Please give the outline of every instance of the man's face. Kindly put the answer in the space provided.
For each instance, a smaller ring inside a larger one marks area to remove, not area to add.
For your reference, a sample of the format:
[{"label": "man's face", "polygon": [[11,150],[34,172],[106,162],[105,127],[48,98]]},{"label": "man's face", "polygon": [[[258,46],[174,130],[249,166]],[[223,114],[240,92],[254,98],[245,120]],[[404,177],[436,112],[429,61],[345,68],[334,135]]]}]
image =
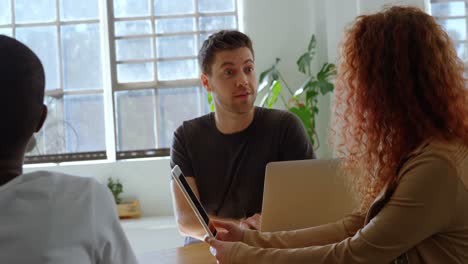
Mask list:
[{"label": "man's face", "polygon": [[257,87],[257,83],[255,71],[255,67],[252,53],[247,47],[244,47],[233,50],[223,51],[216,53],[213,64],[211,67],[211,74],[202,74],[201,77],[203,85],[208,92],[212,92],[213,98],[215,103],[216,109],[234,113],[241,114],[249,112],[253,107],[254,102],[256,98]]}]

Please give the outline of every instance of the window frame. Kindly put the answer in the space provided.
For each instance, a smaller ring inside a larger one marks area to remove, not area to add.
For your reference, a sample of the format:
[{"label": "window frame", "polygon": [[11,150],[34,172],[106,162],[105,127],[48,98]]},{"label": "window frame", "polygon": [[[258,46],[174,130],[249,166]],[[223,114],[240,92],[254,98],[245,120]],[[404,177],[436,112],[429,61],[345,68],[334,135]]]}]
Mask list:
[{"label": "window frame", "polygon": [[[117,151],[117,145],[116,92],[146,90],[153,90],[156,107],[158,107],[158,89],[174,89],[192,87],[199,87],[200,95],[204,94],[199,78],[165,81],[158,80],[157,61],[165,61],[187,59],[197,59],[197,55],[182,57],[167,57],[162,59],[157,56],[156,42],[157,37],[192,35],[196,38],[195,49],[197,53],[200,47],[200,34],[209,34],[220,30],[200,30],[200,24],[199,19],[203,17],[226,16],[235,16],[235,28],[239,30],[239,0],[234,0],[234,11],[226,12],[215,12],[205,13],[199,12],[199,0],[194,0],[195,13],[179,15],[155,16],[154,11],[155,0],[149,0],[150,16],[139,16],[120,18],[114,18],[114,0],[98,0],[99,10],[98,19],[91,19],[62,21],[60,16],[61,8],[60,0],[55,0],[56,10],[56,20],[52,22],[36,23],[16,23],[15,12],[15,0],[10,0],[11,24],[1,25],[0,28],[11,28],[12,36],[16,37],[16,29],[20,27],[37,26],[55,26],[57,31],[58,59],[58,78],[60,87],[46,90],[45,95],[57,98],[63,98],[70,95],[93,95],[102,94],[103,98],[105,145],[105,150],[101,151],[65,153],[61,154],[31,155],[25,157],[25,164],[50,163],[57,163],[75,161],[102,160],[111,161],[126,159],[169,156],[170,148],[155,148],[124,151]],[[88,24],[95,24],[99,24],[101,43],[102,89],[96,89],[64,90],[64,82],[62,40],[61,27],[65,25]],[[152,42],[153,55],[151,59],[133,60],[116,60],[116,41],[122,39],[135,39],[137,38],[150,38]],[[154,64],[154,81],[147,82],[119,83],[117,76],[117,64],[126,63],[150,62]],[[194,18],[196,30],[173,33],[156,33],[156,20],[162,18]],[[115,21],[135,21],[137,20],[151,20],[151,34],[146,34],[127,36],[115,36]],[[159,134],[158,128],[159,122],[156,108],[155,113],[155,146],[158,146]],[[206,98],[200,96],[200,108],[203,108]],[[66,111],[61,111],[63,117]]]},{"label": "window frame", "polygon": [[[173,88],[173,89],[199,86],[200,92],[203,95],[203,88],[201,87],[199,78],[168,81],[159,81],[157,71],[157,61],[163,61],[189,59],[197,59],[198,56],[172,57],[161,59],[157,57],[156,40],[157,37],[171,36],[196,35],[196,50],[199,51],[199,40],[200,34],[205,34],[214,33],[220,29],[204,31],[199,30],[199,23],[198,19],[201,17],[224,16],[233,15],[236,19],[235,28],[239,29],[239,4],[237,0],[233,0],[234,4],[234,11],[230,12],[200,13],[198,9],[199,5],[199,0],[194,0],[195,13],[190,14],[174,15],[156,16],[154,13],[154,0],[150,0],[150,16],[139,16],[120,18],[114,18],[114,11],[108,12],[108,28],[110,47],[110,56],[112,91],[112,102],[115,102],[115,92],[145,90],[154,90],[155,101],[158,101],[157,89]],[[134,60],[117,60],[115,44],[116,40],[129,39],[134,39],[136,38],[151,38],[154,52],[152,59]],[[117,64],[128,62],[135,63],[148,62],[154,63],[154,77],[155,81],[145,82],[123,83],[119,83],[117,79]],[[113,148],[116,155],[115,160],[134,158],[139,158],[169,156],[170,152],[170,148],[156,148],[137,150],[117,151],[117,125],[116,115],[114,114],[113,119],[114,137]],[[172,33],[157,33],[155,24],[157,19],[165,18],[193,18],[195,19],[195,30],[191,31]],[[127,36],[115,36],[114,22],[121,21],[147,20],[148,18],[151,22],[151,34],[143,34],[129,37]],[[156,139],[155,144],[158,145],[158,127],[159,122],[158,117],[156,113],[155,128]],[[109,8],[106,10],[113,10],[113,0],[108,0]],[[200,106],[202,106],[205,99],[201,95],[200,100]],[[115,103],[113,103],[113,114],[115,111]],[[110,156],[111,152],[106,154]]]},{"label": "window frame", "polygon": [[[467,39],[463,40],[458,40],[452,39],[452,41],[456,48],[458,44],[462,44],[465,45],[466,52],[468,53],[468,0],[462,0],[464,1],[458,0],[430,0],[429,9],[429,13],[438,21],[442,21],[454,19],[464,19],[466,27],[465,28]],[[437,16],[432,14],[432,4],[437,3],[449,3],[451,2],[464,2],[465,4],[465,15],[463,16],[454,16],[446,15],[442,16],[438,15]],[[465,69],[468,69],[468,54],[467,54],[467,58],[463,59],[464,58],[460,58],[463,62],[465,66]]]}]

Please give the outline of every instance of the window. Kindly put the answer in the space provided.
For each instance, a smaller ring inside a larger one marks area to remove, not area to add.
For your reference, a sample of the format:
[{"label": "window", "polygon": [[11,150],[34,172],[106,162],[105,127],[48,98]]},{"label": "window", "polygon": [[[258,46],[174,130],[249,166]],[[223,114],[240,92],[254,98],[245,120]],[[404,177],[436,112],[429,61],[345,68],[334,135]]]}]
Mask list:
[{"label": "window", "polygon": [[167,155],[172,139],[173,132],[183,121],[207,113],[209,109],[206,102],[206,96],[198,80],[199,70],[196,57],[201,44],[210,34],[221,29],[238,29],[237,1],[233,0],[37,0],[0,0],[0,33],[14,37],[31,47],[42,60],[46,73],[46,95],[45,102],[49,109],[49,115],[43,128],[35,137],[35,143],[25,159],[27,163],[101,159],[122,159],[126,158]]},{"label": "window", "polygon": [[439,23],[446,31],[452,39],[454,41],[455,47],[460,58],[461,58],[467,66],[468,62],[468,51],[467,28],[468,18],[467,9],[467,5],[468,1],[452,0],[431,0],[431,14],[436,18]]}]

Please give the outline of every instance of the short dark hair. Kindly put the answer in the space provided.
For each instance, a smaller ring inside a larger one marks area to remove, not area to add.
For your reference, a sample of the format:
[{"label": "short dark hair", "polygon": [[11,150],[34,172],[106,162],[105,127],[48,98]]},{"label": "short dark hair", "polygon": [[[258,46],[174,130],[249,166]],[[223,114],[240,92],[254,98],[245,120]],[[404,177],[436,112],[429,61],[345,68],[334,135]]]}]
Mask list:
[{"label": "short dark hair", "polygon": [[251,52],[253,57],[254,55],[251,39],[243,33],[235,30],[222,30],[211,35],[204,41],[202,46],[199,52],[198,59],[200,67],[203,73],[210,74],[211,72],[211,67],[213,63],[216,53],[220,51],[232,50],[244,47],[247,47]]},{"label": "short dark hair", "polygon": [[[11,147],[27,142],[37,126],[42,114],[44,96],[45,78],[44,70],[41,62],[34,52],[24,44],[14,39],[0,34],[0,122],[5,125],[0,131],[0,148],[7,145]],[[5,129],[6,125],[9,128]]]}]

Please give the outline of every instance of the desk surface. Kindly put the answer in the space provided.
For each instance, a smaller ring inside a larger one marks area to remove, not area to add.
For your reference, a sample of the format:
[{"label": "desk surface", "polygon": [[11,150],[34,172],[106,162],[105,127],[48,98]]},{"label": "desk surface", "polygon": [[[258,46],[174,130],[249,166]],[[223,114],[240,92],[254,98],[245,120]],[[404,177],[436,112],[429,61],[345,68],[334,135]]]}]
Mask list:
[{"label": "desk surface", "polygon": [[160,264],[216,264],[216,260],[209,251],[209,245],[205,243],[198,243],[189,246],[162,250],[146,254],[139,259],[140,263],[151,264],[149,263]]}]

